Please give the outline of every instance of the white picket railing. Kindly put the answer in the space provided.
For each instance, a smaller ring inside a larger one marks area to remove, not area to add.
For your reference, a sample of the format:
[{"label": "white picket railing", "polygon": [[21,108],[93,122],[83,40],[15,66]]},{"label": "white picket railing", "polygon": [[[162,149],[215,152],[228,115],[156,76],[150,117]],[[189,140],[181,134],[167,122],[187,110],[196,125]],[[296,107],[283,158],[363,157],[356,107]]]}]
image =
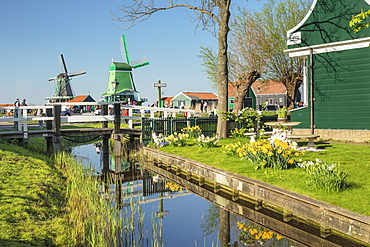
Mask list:
[{"label": "white picket railing", "polygon": [[[108,108],[113,108],[114,102],[73,102],[73,104],[69,103],[61,103],[49,104],[42,106],[24,106],[16,107],[12,106],[4,107],[0,107],[0,111],[13,110],[13,116],[6,116],[0,117],[0,126],[2,122],[14,122],[18,131],[28,131],[28,126],[30,121],[39,121],[39,123],[48,120],[54,120],[54,117],[41,116],[40,112],[46,113],[46,109],[53,109],[56,104],[63,106],[65,105],[70,106],[76,105],[83,106],[81,105],[90,106],[99,106],[108,105]],[[129,128],[133,128],[134,120],[140,120],[145,117],[149,113],[151,118],[155,118],[155,112],[161,112],[164,119],[170,116],[176,117],[176,114],[183,113],[188,117],[189,117],[196,112],[194,110],[170,108],[138,106],[132,105],[121,105],[121,120],[128,120]],[[114,121],[114,115],[97,115],[93,112],[83,113],[71,113],[71,116],[61,116],[61,122],[68,123],[91,122]],[[122,114],[124,110],[128,110],[127,116],[123,116]],[[31,109],[32,114],[27,113]],[[136,112],[139,112],[140,116],[137,116]],[[37,111],[36,115],[33,114]]]}]

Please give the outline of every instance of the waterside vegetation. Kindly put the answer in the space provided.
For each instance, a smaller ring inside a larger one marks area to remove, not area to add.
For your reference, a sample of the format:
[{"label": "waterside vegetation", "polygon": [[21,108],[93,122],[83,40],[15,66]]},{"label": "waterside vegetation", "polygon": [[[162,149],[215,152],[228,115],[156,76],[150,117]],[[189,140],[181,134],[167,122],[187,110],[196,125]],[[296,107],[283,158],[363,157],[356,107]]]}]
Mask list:
[{"label": "waterside vegetation", "polygon": [[[99,196],[100,192],[99,181],[92,176],[85,176],[91,172],[82,168],[81,164],[65,153],[60,153],[54,157],[48,157],[41,152],[32,152],[16,145],[0,142],[0,187],[1,191],[0,202],[0,246],[117,246],[118,242],[116,238],[122,227],[122,219],[116,207],[112,206],[111,201]],[[36,151],[35,145],[29,145]]]}]

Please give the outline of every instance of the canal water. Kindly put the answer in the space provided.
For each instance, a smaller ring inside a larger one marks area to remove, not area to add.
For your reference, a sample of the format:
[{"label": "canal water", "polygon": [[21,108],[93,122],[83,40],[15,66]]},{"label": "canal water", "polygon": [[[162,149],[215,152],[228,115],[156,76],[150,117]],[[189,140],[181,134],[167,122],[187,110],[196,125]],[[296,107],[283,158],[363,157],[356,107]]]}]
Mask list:
[{"label": "canal water", "polygon": [[[130,215],[132,211],[136,211],[134,219],[136,223],[135,230],[131,229],[127,235],[122,236],[127,246],[154,246],[177,247],[201,246],[208,247],[224,246],[225,241],[230,243],[230,246],[279,246],[284,247],[317,246],[362,246],[347,241],[341,242],[342,240],[321,238],[317,232],[298,222],[289,225],[284,222],[279,222],[276,215],[272,214],[265,216],[251,208],[249,212],[259,219],[259,222],[254,222],[234,208],[242,207],[218,195],[214,195],[200,187],[187,186],[188,191],[165,175],[143,169],[139,163],[133,164],[123,161],[121,165],[123,173],[123,180],[118,204],[124,214]],[[103,169],[102,156],[99,145],[91,144],[73,148],[72,152],[78,160],[82,162],[84,166],[92,168],[99,172]],[[110,191],[112,198],[117,198],[116,186],[112,186]],[[128,219],[123,225],[131,225]],[[270,226],[269,229],[260,226]]]}]

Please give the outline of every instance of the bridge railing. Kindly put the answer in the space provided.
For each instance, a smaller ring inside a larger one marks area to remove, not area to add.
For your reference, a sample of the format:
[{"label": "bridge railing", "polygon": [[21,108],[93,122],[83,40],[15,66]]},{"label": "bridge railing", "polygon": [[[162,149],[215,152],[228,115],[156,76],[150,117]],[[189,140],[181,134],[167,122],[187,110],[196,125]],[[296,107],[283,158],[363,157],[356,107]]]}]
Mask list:
[{"label": "bridge railing", "polygon": [[[37,121],[41,123],[48,120],[54,121],[54,106],[72,106],[76,105],[81,106],[93,106],[100,109],[104,106],[108,107],[107,115],[102,115],[102,112],[98,113],[93,111],[84,113],[76,113],[70,112],[72,116],[61,116],[59,120],[63,123],[99,122],[114,121],[113,108],[114,102],[68,102],[66,103],[56,103],[39,106],[27,106],[13,107],[15,106],[0,107],[0,111],[2,110],[6,112],[12,111],[11,115],[6,114],[2,117],[0,117],[0,123],[5,122],[9,123],[14,122],[14,127],[19,131],[28,131],[28,127],[31,121]],[[130,128],[134,128],[134,121],[141,123],[141,118],[147,118],[149,113],[150,118],[156,119],[172,117],[175,118],[177,114],[183,114],[189,118],[196,112],[194,110],[170,108],[154,107],[150,107],[131,105],[120,105],[121,111],[121,121],[126,119]],[[47,109],[51,109],[51,114],[48,116],[46,115]],[[155,113],[160,113],[160,117],[155,117]]]}]

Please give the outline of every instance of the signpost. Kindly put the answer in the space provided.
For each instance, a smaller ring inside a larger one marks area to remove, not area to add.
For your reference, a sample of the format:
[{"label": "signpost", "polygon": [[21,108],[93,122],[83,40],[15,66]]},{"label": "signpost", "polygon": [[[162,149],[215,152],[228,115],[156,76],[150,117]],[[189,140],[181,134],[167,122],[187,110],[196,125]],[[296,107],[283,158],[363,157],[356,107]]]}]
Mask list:
[{"label": "signpost", "polygon": [[163,87],[167,87],[167,84],[165,83],[161,83],[160,79],[158,82],[159,83],[154,83],[153,85],[154,87],[158,87],[158,102],[157,107],[162,107],[161,96],[161,88]]}]

